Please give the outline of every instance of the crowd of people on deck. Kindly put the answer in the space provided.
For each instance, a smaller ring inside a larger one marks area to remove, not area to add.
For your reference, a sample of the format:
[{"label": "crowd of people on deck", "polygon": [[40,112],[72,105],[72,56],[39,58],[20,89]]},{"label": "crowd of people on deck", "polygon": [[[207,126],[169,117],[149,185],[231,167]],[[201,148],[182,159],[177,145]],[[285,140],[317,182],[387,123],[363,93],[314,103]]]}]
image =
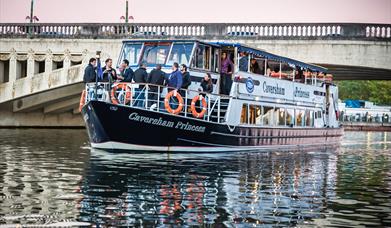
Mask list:
[{"label": "crowd of people on deck", "polygon": [[[188,89],[192,82],[190,74],[186,65],[184,64],[173,63],[172,67],[172,71],[170,74],[166,74],[162,69],[162,65],[158,64],[153,68],[149,74],[147,71],[147,67],[146,63],[141,63],[138,69],[134,71],[129,67],[129,61],[125,58],[121,64],[118,73],[112,66],[112,59],[108,58],[105,62],[105,66],[100,70],[97,66],[97,59],[91,58],[85,70],[83,79],[84,83],[107,82],[113,83],[114,82],[129,82],[140,83],[139,87],[136,91],[135,97],[140,95],[139,99],[143,99],[143,94],[139,94],[144,88],[146,83],[150,84],[149,89],[152,95],[151,99],[157,99],[158,86],[167,86],[169,91],[176,90],[184,97],[186,92],[182,89]],[[212,76],[207,72],[202,80],[199,91],[205,93],[212,93],[213,89]],[[164,88],[160,87],[160,91]]]},{"label": "crowd of people on deck", "polygon": [[[128,59],[124,59],[120,65],[118,73],[112,66],[112,59],[108,58],[105,62],[105,66],[100,70],[96,65],[98,59],[91,58],[88,65],[85,69],[84,80],[85,83],[98,82],[128,82],[141,83],[136,91],[136,95],[141,99],[143,98],[143,93],[139,94],[145,86],[143,83],[150,84],[149,88],[153,95],[152,99],[157,99],[158,86],[167,86],[169,92],[176,90],[183,98],[185,95],[185,91],[192,83],[191,77],[188,68],[185,64],[179,65],[176,61],[172,66],[172,72],[168,74],[162,71],[162,65],[156,64],[155,68],[149,73],[147,71],[147,64],[143,62],[139,65],[138,69],[134,71],[130,68]],[[270,65],[260,66],[256,58],[249,59],[249,54],[244,52],[240,52],[238,65],[239,71],[248,72],[263,75],[265,74],[272,77],[278,77],[284,79],[288,78],[286,73],[280,72],[281,66],[275,67],[272,71]],[[228,55],[224,51],[221,56],[220,69],[220,85],[219,94],[229,95],[233,81],[234,63]],[[213,92],[213,81],[210,74],[206,73],[201,81],[199,92],[203,94]],[[293,71],[295,80],[304,82],[305,78],[305,73],[302,69],[298,68]]]}]

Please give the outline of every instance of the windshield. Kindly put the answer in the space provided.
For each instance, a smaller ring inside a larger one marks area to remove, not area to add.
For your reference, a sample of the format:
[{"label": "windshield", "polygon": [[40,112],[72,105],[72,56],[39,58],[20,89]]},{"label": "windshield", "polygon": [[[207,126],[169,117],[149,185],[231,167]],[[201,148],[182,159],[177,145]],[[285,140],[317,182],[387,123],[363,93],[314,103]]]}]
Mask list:
[{"label": "windshield", "polygon": [[145,43],[145,47],[143,53],[142,62],[148,64],[146,65],[165,64],[166,58],[167,58],[170,47],[170,43],[163,44],[161,43]]},{"label": "windshield", "polygon": [[167,65],[171,65],[175,62],[179,63],[180,64],[184,64],[188,65],[194,44],[192,43],[174,43],[169,57],[167,63]]},{"label": "windshield", "polygon": [[138,65],[138,61],[140,56],[142,45],[142,43],[137,43],[135,44],[127,44],[124,46],[122,59],[121,59],[119,63],[126,59],[129,61],[129,65],[132,66]]}]

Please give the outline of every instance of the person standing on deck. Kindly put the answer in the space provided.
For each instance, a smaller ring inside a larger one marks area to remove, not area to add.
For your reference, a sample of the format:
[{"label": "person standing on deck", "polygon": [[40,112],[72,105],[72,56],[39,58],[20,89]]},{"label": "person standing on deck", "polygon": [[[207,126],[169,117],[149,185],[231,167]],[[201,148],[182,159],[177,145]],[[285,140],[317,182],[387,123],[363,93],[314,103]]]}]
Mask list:
[{"label": "person standing on deck", "polygon": [[169,92],[173,90],[179,91],[182,86],[183,82],[183,77],[182,73],[178,70],[179,66],[180,65],[176,62],[174,62],[172,68],[173,71],[172,72],[169,76],[167,81],[168,89]]},{"label": "person standing on deck", "polygon": [[103,79],[100,80],[100,82],[112,82],[117,79],[117,77],[116,70],[112,68],[112,60],[113,59],[109,58],[107,60],[106,58],[105,65],[106,63],[105,67],[102,68],[103,74]]},{"label": "person standing on deck", "polygon": [[239,63],[239,70],[245,72],[249,71],[248,70],[248,55],[247,57],[246,53],[242,52],[240,52]]},{"label": "person standing on deck", "polygon": [[95,72],[96,66],[96,59],[94,58],[90,58],[89,63],[85,69],[84,73],[83,80],[84,83],[88,83],[95,82],[96,78],[96,70]]},{"label": "person standing on deck", "polygon": [[[135,83],[146,83],[147,82],[148,74],[146,70],[146,66],[147,67],[145,63],[141,63],[139,68],[134,72],[134,77],[133,79]],[[136,90],[135,94],[135,98],[136,100],[135,105],[140,107],[143,106],[145,97],[144,95],[144,91],[143,90],[145,86],[144,84],[140,85],[139,86],[139,87],[134,90]]]},{"label": "person standing on deck", "polygon": [[[186,89],[186,91],[191,84],[191,81],[190,74],[187,70],[187,66],[185,64],[181,64],[181,71],[183,78],[182,89]],[[183,97],[185,97],[185,91],[183,90],[181,90],[180,93],[182,96]]]},{"label": "person standing on deck", "polygon": [[134,74],[133,70],[129,67],[129,61],[126,59],[125,58],[122,62],[121,66],[122,70],[121,75],[117,77],[122,81],[120,82],[132,82],[133,78],[134,78]]},{"label": "person standing on deck", "polygon": [[232,84],[232,73],[234,69],[234,65],[230,59],[228,58],[227,53],[223,52],[222,55],[221,65],[220,70],[220,88],[221,94],[229,95]]},{"label": "person standing on deck", "polygon": [[[159,96],[162,92],[162,85],[164,85],[165,79],[165,71],[164,73],[161,69],[161,65],[159,64],[157,64],[155,69],[152,70],[149,74],[146,82],[153,85],[149,85],[149,95],[148,100],[149,98],[148,106],[149,106],[153,109],[152,105],[157,103],[158,102],[160,97]],[[155,85],[159,85],[161,87],[159,87]]]}]

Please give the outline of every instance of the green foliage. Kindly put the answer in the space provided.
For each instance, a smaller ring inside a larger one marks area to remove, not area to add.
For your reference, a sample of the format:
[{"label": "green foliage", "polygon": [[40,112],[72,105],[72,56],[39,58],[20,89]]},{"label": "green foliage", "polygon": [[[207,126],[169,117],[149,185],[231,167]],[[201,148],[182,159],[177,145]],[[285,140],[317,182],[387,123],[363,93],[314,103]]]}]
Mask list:
[{"label": "green foliage", "polygon": [[391,105],[391,81],[385,81],[362,80],[358,81],[337,81],[336,83],[339,88],[339,99],[343,100],[348,99],[357,99],[371,101],[376,104],[383,105]]}]

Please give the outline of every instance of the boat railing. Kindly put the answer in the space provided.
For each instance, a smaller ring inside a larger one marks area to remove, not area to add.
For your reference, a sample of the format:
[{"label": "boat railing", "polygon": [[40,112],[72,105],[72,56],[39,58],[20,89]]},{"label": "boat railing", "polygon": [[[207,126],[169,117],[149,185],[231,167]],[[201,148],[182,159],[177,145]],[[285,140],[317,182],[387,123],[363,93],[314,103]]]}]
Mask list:
[{"label": "boat railing", "polygon": [[118,105],[134,107],[155,112],[163,112],[192,118],[201,119],[205,121],[221,123],[225,121],[225,115],[228,108],[230,98],[229,96],[203,92],[200,90],[195,90],[183,89],[175,90],[175,88],[159,85],[144,83],[87,83],[85,89],[85,103],[94,100],[102,101]]}]

